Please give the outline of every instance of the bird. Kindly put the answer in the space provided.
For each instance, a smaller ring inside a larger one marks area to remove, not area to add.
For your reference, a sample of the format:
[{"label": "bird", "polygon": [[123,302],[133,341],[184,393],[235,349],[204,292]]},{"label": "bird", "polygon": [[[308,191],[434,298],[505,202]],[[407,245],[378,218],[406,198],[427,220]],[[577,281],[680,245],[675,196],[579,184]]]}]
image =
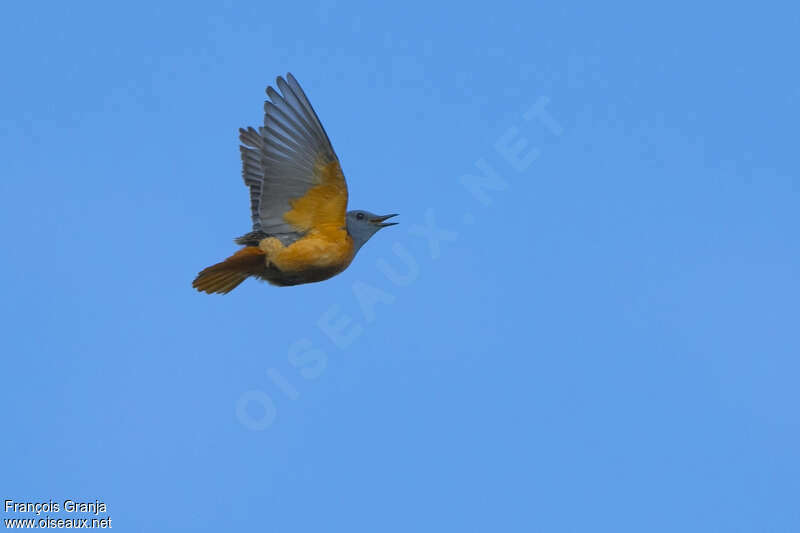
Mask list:
[{"label": "bird", "polygon": [[243,247],[226,259],[200,271],[191,285],[199,292],[227,294],[251,276],[277,286],[292,286],[326,280],[344,271],[364,244],[381,229],[397,223],[386,221],[398,214],[378,215],[366,210],[347,210],[348,189],[340,163],[327,134],[303,89],[292,74],[288,73],[285,78],[278,75],[275,85],[266,87],[267,98],[264,105],[264,126],[257,129],[250,127],[239,129],[239,137],[243,179],[250,192],[252,231],[233,240]]}]

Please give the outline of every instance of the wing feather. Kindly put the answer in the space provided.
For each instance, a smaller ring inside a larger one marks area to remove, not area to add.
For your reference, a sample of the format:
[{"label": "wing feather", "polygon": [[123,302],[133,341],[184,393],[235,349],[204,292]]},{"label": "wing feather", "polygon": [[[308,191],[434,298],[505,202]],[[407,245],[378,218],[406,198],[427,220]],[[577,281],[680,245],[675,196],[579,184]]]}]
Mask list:
[{"label": "wing feather", "polygon": [[276,84],[280,92],[272,87],[266,89],[264,126],[256,130],[252,128],[240,129],[243,182],[250,188],[253,229],[280,238],[286,245],[319,226],[334,225],[344,227],[347,198],[347,187],[336,155],[320,121],[299,83],[290,73],[285,78],[277,77]]}]

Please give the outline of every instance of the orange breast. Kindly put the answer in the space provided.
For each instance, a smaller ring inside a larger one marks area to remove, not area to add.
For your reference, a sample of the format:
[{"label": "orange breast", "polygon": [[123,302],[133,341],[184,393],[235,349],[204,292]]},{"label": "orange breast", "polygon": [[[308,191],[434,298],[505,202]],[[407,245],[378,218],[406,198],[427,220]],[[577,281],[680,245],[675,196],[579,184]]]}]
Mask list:
[{"label": "orange breast", "polygon": [[337,160],[326,164],[319,164],[315,166],[315,177],[318,184],[308,190],[305,195],[291,201],[291,209],[285,213],[283,217],[285,221],[298,231],[302,232],[307,231],[320,230],[327,225],[332,225],[336,228],[342,228],[345,224],[346,209],[348,198],[348,193],[342,170]]},{"label": "orange breast", "polygon": [[287,246],[283,246],[278,239],[272,238],[264,239],[260,244],[260,248],[266,253],[267,261],[282,271],[288,273],[298,273],[313,270],[331,270],[338,273],[349,265],[354,256],[354,250],[353,241],[344,229],[331,227],[323,227],[310,232],[304,237]]}]

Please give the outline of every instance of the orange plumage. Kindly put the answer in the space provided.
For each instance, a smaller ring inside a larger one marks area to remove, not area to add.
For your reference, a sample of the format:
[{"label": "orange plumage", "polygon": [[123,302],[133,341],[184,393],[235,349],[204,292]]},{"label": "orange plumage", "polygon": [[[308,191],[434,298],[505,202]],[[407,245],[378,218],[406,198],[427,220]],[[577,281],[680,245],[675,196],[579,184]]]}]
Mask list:
[{"label": "orange plumage", "polygon": [[200,272],[193,282],[192,286],[201,292],[227,294],[250,276],[259,276],[265,268],[265,253],[257,247],[246,247],[241,249],[224,261],[208,267]]},{"label": "orange plumage", "polygon": [[250,276],[283,286],[320,281],[340,273],[350,264],[359,248],[379,229],[393,224],[384,222],[390,215],[381,217],[365,211],[347,211],[348,189],[339,161],[319,120],[305,94],[293,76],[289,74],[286,79],[278,77],[276,81],[281,93],[271,87],[267,87],[264,127],[240,129],[243,180],[250,189],[253,231],[235,240],[246,246],[224,261],[202,270],[192,284],[197,290],[209,293],[228,293]]},{"label": "orange plumage", "polygon": [[348,193],[344,176],[338,161],[333,161],[328,163],[317,163],[314,167],[314,176],[316,185],[310,188],[304,196],[290,201],[291,209],[283,215],[284,220],[296,230],[302,232],[307,231],[326,232],[344,229]]}]

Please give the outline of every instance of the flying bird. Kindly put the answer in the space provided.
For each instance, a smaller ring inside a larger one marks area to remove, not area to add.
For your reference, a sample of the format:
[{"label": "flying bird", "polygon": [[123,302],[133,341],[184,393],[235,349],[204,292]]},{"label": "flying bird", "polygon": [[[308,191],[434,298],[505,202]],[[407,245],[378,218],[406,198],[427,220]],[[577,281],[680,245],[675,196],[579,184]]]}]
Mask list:
[{"label": "flying bird", "polygon": [[362,246],[379,230],[396,223],[386,221],[397,214],[380,216],[364,210],[347,211],[348,189],[338,158],[318,117],[296,79],[290,73],[276,80],[277,90],[270,86],[266,90],[264,126],[257,130],[251,127],[239,130],[243,180],[250,190],[252,231],[234,240],[242,248],[223,261],[202,270],[193,281],[193,287],[201,292],[227,294],[249,277],[255,277],[279,286],[289,286],[326,280],[346,269]]}]

